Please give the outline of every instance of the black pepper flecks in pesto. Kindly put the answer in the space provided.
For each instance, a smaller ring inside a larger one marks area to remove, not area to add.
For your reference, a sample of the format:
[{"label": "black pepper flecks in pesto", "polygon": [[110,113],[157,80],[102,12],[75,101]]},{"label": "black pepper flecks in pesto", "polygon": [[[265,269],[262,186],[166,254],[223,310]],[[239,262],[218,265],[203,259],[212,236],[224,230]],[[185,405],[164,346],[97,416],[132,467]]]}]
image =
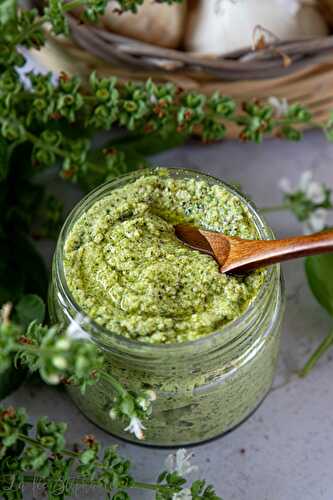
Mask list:
[{"label": "black pepper flecks in pesto", "polygon": [[65,243],[64,264],[67,283],[76,301],[85,313],[112,332],[137,340],[150,343],[172,343],[193,340],[209,334],[242,315],[245,310],[257,294],[263,281],[263,270],[241,277],[222,274],[213,258],[188,248],[176,238],[173,227],[176,223],[187,222],[209,229],[223,232],[228,235],[252,239],[258,237],[257,231],[246,207],[238,197],[219,184],[211,185],[202,180],[173,178],[162,173],[143,176],[128,185],[113,191],[92,206],[76,221]]}]

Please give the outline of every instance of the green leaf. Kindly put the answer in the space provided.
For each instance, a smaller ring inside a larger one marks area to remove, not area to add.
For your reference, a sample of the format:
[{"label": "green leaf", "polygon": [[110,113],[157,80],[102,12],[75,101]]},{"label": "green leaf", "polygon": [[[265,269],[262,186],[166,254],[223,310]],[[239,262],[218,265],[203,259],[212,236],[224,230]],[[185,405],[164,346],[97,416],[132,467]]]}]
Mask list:
[{"label": "green leaf", "polygon": [[94,450],[92,449],[88,449],[81,453],[80,459],[81,463],[86,464],[84,465],[88,464],[95,458],[96,454]]},{"label": "green leaf", "polygon": [[16,18],[17,2],[16,0],[0,0],[0,24],[4,24]]},{"label": "green leaf", "polygon": [[45,314],[45,305],[43,301],[38,295],[29,294],[22,297],[22,298],[18,303],[16,307],[16,311],[18,318],[19,323],[25,328],[27,328],[31,322],[36,321],[40,323],[44,322]]},{"label": "green leaf", "polygon": [[300,141],[302,138],[302,132],[301,132],[293,127],[291,126],[284,126],[281,131],[284,138],[285,138],[292,141]]},{"label": "green leaf", "polygon": [[328,254],[308,257],[305,262],[306,275],[311,289],[318,302],[327,310],[329,314],[333,316],[333,253]]},{"label": "green leaf", "polygon": [[16,368],[13,363],[11,366],[2,372],[0,372],[0,400],[4,399],[17,389],[23,382],[26,378],[27,370],[21,367]]}]

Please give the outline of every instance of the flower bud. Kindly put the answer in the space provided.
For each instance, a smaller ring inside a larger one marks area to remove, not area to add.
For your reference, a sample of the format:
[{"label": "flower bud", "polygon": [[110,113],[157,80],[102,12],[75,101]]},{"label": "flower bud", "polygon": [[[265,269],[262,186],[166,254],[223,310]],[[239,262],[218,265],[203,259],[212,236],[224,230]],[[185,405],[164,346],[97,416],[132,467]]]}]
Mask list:
[{"label": "flower bud", "polygon": [[55,356],[52,358],[52,362],[55,367],[61,370],[63,370],[67,368],[68,364],[66,358],[63,356],[57,355],[59,356]]}]

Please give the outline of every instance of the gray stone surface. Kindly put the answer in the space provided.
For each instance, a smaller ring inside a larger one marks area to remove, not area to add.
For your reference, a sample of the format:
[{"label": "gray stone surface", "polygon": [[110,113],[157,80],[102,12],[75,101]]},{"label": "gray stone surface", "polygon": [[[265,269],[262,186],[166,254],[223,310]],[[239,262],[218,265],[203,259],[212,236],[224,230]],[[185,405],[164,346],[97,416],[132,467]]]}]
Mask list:
[{"label": "gray stone surface", "polygon": [[[306,284],[302,260],[284,266],[288,299],[279,367],[273,390],[256,413],[238,429],[220,439],[193,449],[194,461],[200,468],[201,475],[214,484],[218,493],[226,500],[333,500],[333,407],[332,360],[328,354],[305,380],[298,378],[296,373],[310,353],[332,326],[330,318],[316,303]],[[235,142],[206,146],[192,144],[154,158],[154,163],[166,166],[188,167],[207,172],[230,182],[239,182],[244,190],[255,200],[258,206],[267,206],[282,201],[276,184],[283,175],[297,181],[302,170],[312,169],[318,179],[333,185],[333,148],[318,132],[310,132],[302,143],[294,144],[272,140],[260,146]],[[143,480],[153,480],[161,469],[169,451],[140,447],[120,442],[97,428],[83,417],[61,390],[29,383],[8,399],[13,404],[26,406],[32,417],[47,414],[52,418],[69,421],[70,427],[68,435],[70,443],[78,442],[85,433],[93,433],[106,444],[118,442],[120,452],[133,459],[137,476]],[[281,237],[302,232],[299,223],[288,213],[270,215],[269,220],[277,235]],[[81,196],[77,189],[63,184],[50,175],[48,182],[54,191],[62,195],[68,209]],[[99,491],[81,492],[75,498],[101,499],[103,495]],[[142,500],[151,498],[149,493],[134,493],[133,499]],[[47,258],[52,252],[51,244],[45,244],[43,250]]]}]

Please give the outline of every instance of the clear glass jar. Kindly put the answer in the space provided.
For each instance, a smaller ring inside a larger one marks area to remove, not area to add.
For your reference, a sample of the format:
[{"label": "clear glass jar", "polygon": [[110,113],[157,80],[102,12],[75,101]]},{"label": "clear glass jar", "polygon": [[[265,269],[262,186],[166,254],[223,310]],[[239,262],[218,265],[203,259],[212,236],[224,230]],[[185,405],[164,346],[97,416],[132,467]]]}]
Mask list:
[{"label": "clear glass jar", "polygon": [[[49,297],[49,308],[52,322],[62,322],[65,326],[74,321],[78,322],[92,342],[96,343],[103,352],[108,370],[131,391],[138,391],[148,387],[157,393],[157,399],[153,404],[153,413],[147,425],[144,444],[159,446],[179,446],[199,443],[221,435],[238,425],[256,409],[269,391],[275,373],[284,305],[284,294],[279,266],[273,266],[268,269],[260,292],[242,316],[219,331],[195,341],[166,345],[146,344],[131,340],[106,330],[84,315],[72,297],[65,280],[63,265],[63,253],[64,243],[74,223],[90,206],[113,190],[135,180],[140,176],[151,174],[151,170],[136,172],[105,184],[93,191],[76,206],[68,217],[60,234],[54,258]],[[109,409],[114,395],[112,387],[104,381],[100,381],[96,385],[89,387],[83,396],[77,388],[69,386],[69,393],[82,412],[93,422],[115,436],[138,442],[135,437],[124,431],[124,423],[109,419]],[[220,183],[240,199],[248,208],[262,240],[273,238],[272,232],[250,201],[231,187],[214,178],[193,171],[178,169],[169,169],[170,176],[184,178],[195,178],[213,184]]]}]

